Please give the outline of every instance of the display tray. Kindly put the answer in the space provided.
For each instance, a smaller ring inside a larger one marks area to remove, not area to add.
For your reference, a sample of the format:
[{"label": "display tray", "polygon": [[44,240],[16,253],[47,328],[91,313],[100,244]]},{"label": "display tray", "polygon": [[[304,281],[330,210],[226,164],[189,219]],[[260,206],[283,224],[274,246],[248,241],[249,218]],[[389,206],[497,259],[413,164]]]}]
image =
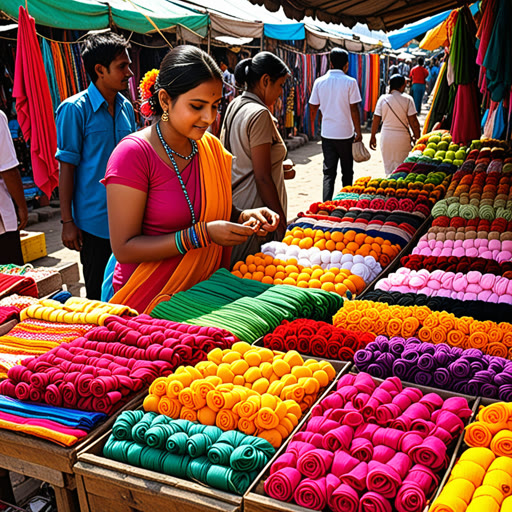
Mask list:
[{"label": "display tray", "polygon": [[[271,463],[264,469],[263,473],[249,489],[244,498],[244,512],[310,512],[310,510],[294,503],[282,502],[265,495],[263,486],[265,481],[269,476]],[[412,387],[420,389],[425,394],[432,393],[436,393],[444,399],[456,396],[462,396],[468,400],[468,404],[473,413],[468,422],[472,421],[478,409],[479,399],[475,396],[470,396],[413,384],[403,382],[403,387]],[[463,432],[459,437],[451,443],[449,450],[450,462],[440,481],[441,482],[428,503],[437,497],[439,490],[445,483],[453,466],[457,453],[463,441]],[[294,436],[290,436],[279,450],[275,457],[276,458],[284,453],[288,444]],[[306,417],[302,420],[300,430],[304,427],[311,416],[311,410]],[[381,383],[384,380],[373,377],[374,381]]]},{"label": "display tray", "polygon": [[[46,440],[22,433],[0,429],[0,468],[11,471],[49,483],[54,487],[59,512],[80,511],[76,494],[76,484],[73,469],[79,452],[111,429],[117,415],[123,411],[139,407],[148,390],[143,390],[105,421],[94,429],[81,441],[70,447],[64,447]],[[8,477],[0,481],[0,487],[10,485],[9,481]]]},{"label": "display tray", "polygon": [[364,300],[366,294],[374,289],[378,281],[386,277],[391,273],[400,268],[400,262],[401,258],[412,253],[412,251],[417,244],[419,240],[428,230],[432,222],[432,217],[430,214],[419,227],[411,239],[383,271],[372,281],[365,288],[354,300]]},{"label": "display tray", "polygon": [[[179,512],[242,512],[245,497],[214,489],[205,485],[108,459],[102,456],[103,448],[110,436],[111,430],[88,445],[78,456],[78,460],[73,469],[76,476],[81,512],[127,512],[153,512],[160,508],[166,511],[177,511],[181,507],[185,507]],[[334,389],[339,378],[348,371],[350,364],[334,360],[333,365],[337,373],[333,382],[320,393],[316,403],[321,400]],[[278,451],[256,478],[256,483],[277,457]],[[309,414],[305,414],[289,438],[302,428]]]}]

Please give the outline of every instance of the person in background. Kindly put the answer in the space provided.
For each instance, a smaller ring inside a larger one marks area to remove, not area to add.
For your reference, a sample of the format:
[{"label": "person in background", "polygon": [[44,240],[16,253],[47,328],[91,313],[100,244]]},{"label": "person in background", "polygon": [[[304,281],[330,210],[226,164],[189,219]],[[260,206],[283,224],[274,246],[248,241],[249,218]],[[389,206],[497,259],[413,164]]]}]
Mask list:
[{"label": "person in background", "polygon": [[408,80],[411,67],[410,69],[410,60],[402,60],[398,65],[398,73],[405,77]]},{"label": "person in background", "polygon": [[321,132],[324,161],[323,166],[323,201],[332,201],[337,172],[338,162],[341,162],[342,178],[343,186],[351,185],[353,181],[353,164],[352,143],[362,141],[359,106],[361,96],[357,81],[347,75],[349,64],[347,51],[335,47],[330,54],[330,63],[331,69],[323,76],[315,80],[309,101],[311,121],[315,120],[319,108],[322,114]]},{"label": "person in background", "polygon": [[25,228],[28,218],[28,211],[25,199],[23,186],[18,169],[18,162],[9,127],[7,117],[4,112],[0,110],[0,264],[9,264],[24,265],[24,261],[21,246],[19,230]]},{"label": "person in background", "polygon": [[430,68],[429,73],[428,81],[429,87],[429,94],[434,90],[435,86],[439,73],[440,70],[437,59],[434,59]]},{"label": "person in background", "polygon": [[230,70],[227,63],[225,58],[221,58],[219,66],[222,72],[223,81],[224,85],[223,90],[223,97],[228,103],[234,99],[235,95],[235,81],[234,74]]},{"label": "person in background", "polygon": [[56,156],[60,163],[59,189],[63,243],[68,249],[80,251],[80,255],[88,298],[99,300],[101,296],[101,287],[105,268],[112,252],[110,247],[106,192],[100,181],[104,176],[109,157],[120,140],[137,129],[132,104],[120,93],[128,89],[128,80],[133,74],[130,68],[131,61],[128,52],[130,45],[123,37],[114,33],[102,33],[89,36],[83,43],[82,56],[86,70],[91,79],[88,89],[65,100],[59,107],[56,114],[58,148]]},{"label": "person in background", "polygon": [[[420,127],[412,97],[404,93],[406,81],[402,75],[396,74],[390,78],[390,93],[382,95],[377,102],[372,124],[372,130],[370,142],[370,148],[376,151],[376,136],[381,120],[382,124],[380,142],[386,176],[390,174],[404,161],[411,149],[411,143],[420,138]],[[408,127],[412,129],[413,134],[412,138]]]},{"label": "person in background", "polygon": [[426,80],[429,75],[428,70],[424,66],[424,59],[421,57],[418,58],[418,63],[410,72],[409,77],[411,80],[411,93],[414,100],[415,107],[418,115],[421,113],[421,108],[423,97],[425,93],[426,87]]},{"label": "person in background", "polygon": [[286,230],[287,206],[287,195],[284,180],[294,177],[293,162],[285,163],[287,152],[284,142],[277,128],[277,122],[270,110],[282,94],[284,84],[290,74],[290,70],[282,60],[270,52],[260,52],[252,58],[245,59],[239,62],[235,69],[235,80],[237,85],[246,89],[243,93],[230,103],[227,110],[221,134],[221,140],[226,148],[233,154],[232,179],[233,204],[240,209],[266,207],[277,213],[280,219],[278,229],[264,238],[252,237],[245,243],[234,248],[231,263],[244,259],[247,255],[257,253],[263,243],[283,237]]},{"label": "person in background", "polygon": [[255,233],[263,235],[278,228],[279,216],[265,208],[241,211],[232,205],[231,188],[231,156],[216,137],[207,132],[208,126],[215,120],[222,97],[222,75],[218,66],[208,54],[193,46],[179,45],[166,55],[152,81],[141,84],[140,90],[151,93],[144,99],[157,119],[155,124],[125,138],[115,149],[108,163],[104,183],[107,190],[109,220],[113,252],[117,261],[113,275],[114,303],[126,304],[140,312],[150,312],[156,304],[207,279],[222,266],[228,266],[231,247],[244,242]]}]

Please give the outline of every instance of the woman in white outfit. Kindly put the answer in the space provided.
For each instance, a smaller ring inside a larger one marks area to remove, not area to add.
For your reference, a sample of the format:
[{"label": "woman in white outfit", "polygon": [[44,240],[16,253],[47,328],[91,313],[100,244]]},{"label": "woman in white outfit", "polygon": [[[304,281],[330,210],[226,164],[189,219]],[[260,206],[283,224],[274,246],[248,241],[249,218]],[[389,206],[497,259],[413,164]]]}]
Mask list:
[{"label": "woman in white outfit", "polygon": [[404,93],[406,82],[405,77],[395,73],[390,79],[390,93],[382,95],[378,100],[373,119],[370,147],[373,151],[377,148],[376,136],[381,120],[382,124],[380,143],[386,176],[390,174],[404,161],[411,149],[411,145],[420,137],[420,127],[414,102],[412,97]]}]

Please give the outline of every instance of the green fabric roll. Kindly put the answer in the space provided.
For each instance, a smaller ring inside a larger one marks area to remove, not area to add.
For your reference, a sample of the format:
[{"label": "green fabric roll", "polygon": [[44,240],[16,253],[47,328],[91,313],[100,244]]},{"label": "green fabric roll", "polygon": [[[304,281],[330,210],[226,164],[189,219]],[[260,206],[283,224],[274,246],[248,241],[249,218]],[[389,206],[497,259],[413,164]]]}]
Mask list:
[{"label": "green fabric roll", "polygon": [[455,217],[459,215],[460,205],[458,202],[457,203],[453,203],[448,206],[446,214],[451,218]]},{"label": "green fabric roll", "polygon": [[268,460],[265,454],[256,449],[254,446],[246,445],[235,448],[230,458],[230,465],[232,469],[239,471],[256,471],[261,470]]},{"label": "green fabric roll", "polygon": [[144,414],[144,410],[138,410],[136,411],[125,411],[120,414],[117,419],[112,429],[112,433],[117,440],[132,440],[132,430],[135,425],[143,418]]},{"label": "green fabric roll", "polygon": [[227,443],[221,442],[216,442],[208,451],[208,458],[212,464],[224,466],[229,466],[230,462],[230,458],[235,448],[231,445]]},{"label": "green fabric roll", "polygon": [[223,432],[219,439],[218,439],[217,443],[226,443],[234,447],[241,445],[246,435],[241,432],[232,430],[230,431]]},{"label": "green fabric roll", "polygon": [[206,456],[209,449],[213,444],[212,439],[207,435],[203,433],[199,434],[195,434],[188,438],[186,446],[188,454],[193,458],[196,458]]},{"label": "green fabric roll", "polygon": [[209,469],[206,479],[207,484],[218,489],[242,495],[246,492],[250,485],[257,475],[257,472],[248,473],[235,471],[231,468],[227,468],[222,466],[212,465]]},{"label": "green fabric roll", "polygon": [[166,452],[161,460],[161,468],[160,472],[173,476],[180,478],[186,479],[188,466],[192,460],[188,455],[182,456],[171,454]]},{"label": "green fabric roll", "polygon": [[152,422],[156,417],[158,415],[152,412],[147,412],[149,413],[145,413],[141,420],[133,426],[131,434],[132,434],[132,439],[137,442],[144,444],[144,436],[146,431],[150,428]]},{"label": "green fabric roll", "polygon": [[195,480],[203,483],[207,481],[207,476],[208,472],[212,465],[206,456],[202,456],[191,460],[187,468],[187,477],[191,480]]},{"label": "green fabric roll", "polygon": [[486,220],[491,221],[495,219],[496,213],[493,207],[489,205],[480,205],[478,214],[481,218]]},{"label": "green fabric roll", "polygon": [[144,438],[145,443],[150,447],[161,449],[165,449],[166,445],[167,439],[172,436],[175,432],[171,425],[167,425],[161,423],[150,427],[146,432]]},{"label": "green fabric roll", "polygon": [[269,460],[276,452],[276,449],[266,440],[259,437],[251,436],[247,436],[241,441],[241,445],[250,445],[254,447],[266,455]]},{"label": "green fabric roll", "polygon": [[167,439],[165,448],[168,452],[172,454],[183,455],[187,453],[187,442],[189,438],[187,434],[183,432],[178,432]]}]

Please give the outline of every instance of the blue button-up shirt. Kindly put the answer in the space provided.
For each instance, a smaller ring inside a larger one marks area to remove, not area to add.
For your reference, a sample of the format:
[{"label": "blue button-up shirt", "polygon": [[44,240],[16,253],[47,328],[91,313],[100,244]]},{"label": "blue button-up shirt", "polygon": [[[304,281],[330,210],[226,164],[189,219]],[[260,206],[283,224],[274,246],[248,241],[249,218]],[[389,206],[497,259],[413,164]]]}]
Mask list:
[{"label": "blue button-up shirt", "polygon": [[106,193],[106,188],[99,181],[104,178],[108,160],[117,143],[136,129],[135,117],[132,105],[125,97],[118,93],[116,97],[114,117],[108,111],[108,103],[92,82],[87,89],[65,100],[59,107],[56,114],[58,149],[55,157],[60,161],[75,165],[74,186],[72,205],[73,219],[79,228],[98,237],[109,239]]}]

